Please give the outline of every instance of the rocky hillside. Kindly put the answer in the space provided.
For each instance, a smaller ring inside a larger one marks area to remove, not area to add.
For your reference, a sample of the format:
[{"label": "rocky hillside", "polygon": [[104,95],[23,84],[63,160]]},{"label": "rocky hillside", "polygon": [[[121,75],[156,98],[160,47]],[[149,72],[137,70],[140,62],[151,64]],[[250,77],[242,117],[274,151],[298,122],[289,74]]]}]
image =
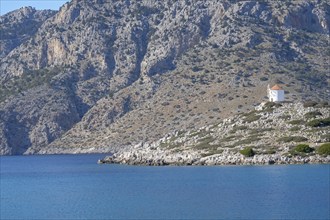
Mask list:
[{"label": "rocky hillside", "polygon": [[[319,105],[307,103],[286,103],[278,104],[267,102],[269,103],[263,103],[254,110],[250,112],[239,114],[221,121],[221,122],[194,130],[184,131],[176,131],[163,137],[157,141],[149,143],[140,143],[128,149],[123,149],[112,156],[99,161],[101,163],[115,163],[141,165],[218,165],[275,164],[314,163],[330,163],[330,143],[329,127],[330,125],[330,113],[328,105],[320,104]],[[327,146],[327,154],[319,150],[322,145]]]},{"label": "rocky hillside", "polygon": [[45,21],[56,13],[56,11],[46,10],[38,11],[31,7],[24,7],[24,8],[11,12],[0,18],[1,29],[0,30],[1,34],[0,43],[0,58],[5,57],[11,51],[28,40],[34,35],[35,35],[38,29]]},{"label": "rocky hillside", "polygon": [[248,110],[265,99],[267,84],[278,83],[284,87],[288,100],[312,100],[329,101],[329,61],[330,6],[328,2],[319,0],[282,2],[274,1],[267,2],[219,0],[215,1],[194,0],[176,1],[171,0],[159,1],[105,1],[101,0],[85,1],[73,0],[60,8],[59,12],[47,11],[37,11],[31,8],[24,8],[1,16],[1,32],[1,36],[0,89],[0,154],[10,154],[104,152],[115,150],[141,142],[155,140],[174,130],[189,130],[215,123],[224,118]]}]

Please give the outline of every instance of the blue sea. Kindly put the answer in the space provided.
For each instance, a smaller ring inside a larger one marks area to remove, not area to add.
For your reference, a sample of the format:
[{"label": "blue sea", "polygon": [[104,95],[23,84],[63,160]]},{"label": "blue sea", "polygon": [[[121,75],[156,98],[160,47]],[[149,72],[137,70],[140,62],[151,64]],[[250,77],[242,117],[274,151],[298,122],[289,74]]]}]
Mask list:
[{"label": "blue sea", "polygon": [[185,167],[155,167],[112,165],[99,165],[95,162],[105,155],[52,155],[48,156],[1,156],[1,189],[0,218],[5,219],[330,219],[330,165],[243,166]]}]

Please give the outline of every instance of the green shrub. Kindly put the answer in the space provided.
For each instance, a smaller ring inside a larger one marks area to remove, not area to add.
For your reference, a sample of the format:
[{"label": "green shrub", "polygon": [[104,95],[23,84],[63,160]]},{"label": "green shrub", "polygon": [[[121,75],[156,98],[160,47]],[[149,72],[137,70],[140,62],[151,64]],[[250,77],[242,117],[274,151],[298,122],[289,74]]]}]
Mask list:
[{"label": "green shrub", "polygon": [[234,143],[235,146],[242,145],[246,145],[256,141],[259,141],[260,140],[259,136],[261,135],[252,135],[250,136],[245,139],[241,139]]},{"label": "green shrub", "polygon": [[308,122],[307,125],[313,127],[325,127],[330,125],[330,117],[323,119],[315,119],[313,120]]},{"label": "green shrub", "polygon": [[267,150],[263,153],[268,154],[275,154],[276,152],[276,150],[272,149],[268,149],[270,150]]},{"label": "green shrub", "polygon": [[227,142],[235,140],[233,139],[238,139],[242,137],[241,135],[236,135],[238,136],[232,135],[231,136],[227,136],[220,140],[220,142]]},{"label": "green shrub", "polygon": [[213,145],[210,144],[210,142],[214,141],[214,138],[210,136],[207,136],[205,137],[201,139],[200,139],[198,144],[193,147],[197,149],[202,149],[217,148],[217,146]]},{"label": "green shrub", "polygon": [[255,153],[251,147],[248,147],[244,148],[245,149],[239,151],[241,154],[247,157],[251,157],[255,155]]},{"label": "green shrub", "polygon": [[314,151],[314,149],[308,146],[310,145],[307,144],[301,144],[297,145],[294,149],[294,151],[304,153],[310,153]]},{"label": "green shrub", "polygon": [[272,131],[275,129],[273,128],[257,128],[255,129],[250,129],[250,135],[254,135],[252,136],[256,135],[259,136],[264,132]]},{"label": "green shrub", "polygon": [[307,141],[308,139],[304,137],[298,136],[288,136],[280,138],[277,140],[280,142],[287,142],[285,143],[290,142],[300,142]]},{"label": "green shrub", "polygon": [[309,112],[305,114],[305,118],[307,119],[316,118],[318,116],[322,116],[322,113],[318,111],[311,111],[313,112]]},{"label": "green shrub", "polygon": [[306,109],[308,107],[313,107],[317,105],[319,103],[315,101],[307,101],[303,103],[303,105]]},{"label": "green shrub", "polygon": [[291,120],[293,121],[289,121],[288,124],[295,125],[300,125],[304,124],[304,121],[302,120]]},{"label": "green shrub", "polygon": [[318,149],[317,152],[318,154],[327,156],[330,155],[330,143],[324,143],[326,144],[322,144]]},{"label": "green shrub", "polygon": [[254,114],[252,114],[248,116],[244,119],[244,121],[249,123],[254,121],[258,120],[261,116]]},{"label": "green shrub", "polygon": [[295,126],[289,129],[291,131],[299,131],[301,128],[299,126]]},{"label": "green shrub", "polygon": [[167,147],[170,149],[172,149],[180,147],[182,145],[179,143],[170,143]]}]

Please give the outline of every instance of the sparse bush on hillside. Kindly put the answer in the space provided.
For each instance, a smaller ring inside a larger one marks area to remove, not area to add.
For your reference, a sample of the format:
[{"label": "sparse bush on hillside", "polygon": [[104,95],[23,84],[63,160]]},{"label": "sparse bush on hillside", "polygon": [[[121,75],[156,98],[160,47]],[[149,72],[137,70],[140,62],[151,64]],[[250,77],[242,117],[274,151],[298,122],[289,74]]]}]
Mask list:
[{"label": "sparse bush on hillside", "polygon": [[318,148],[317,153],[321,155],[327,156],[330,155],[330,143],[327,143],[323,144]]},{"label": "sparse bush on hillside", "polygon": [[288,124],[295,125],[303,125],[305,122],[302,120],[291,120],[293,121],[289,121]]},{"label": "sparse bush on hillside", "polygon": [[321,102],[311,101],[307,101],[303,103],[303,105],[305,108],[310,107],[315,107],[320,108],[325,107],[329,107],[329,103],[325,101]]},{"label": "sparse bush on hillside", "polygon": [[242,115],[244,116],[245,116],[245,117],[244,121],[249,123],[257,120],[262,116],[258,115],[257,115],[255,111],[251,111],[253,112],[250,112]]},{"label": "sparse bush on hillside", "polygon": [[315,101],[307,101],[303,103],[303,107],[307,108],[308,107],[313,107],[317,105],[318,103]]},{"label": "sparse bush on hillside", "polygon": [[251,136],[250,136],[244,139],[239,140],[233,144],[236,146],[242,145],[246,145],[256,141],[259,141],[260,140],[259,136],[260,138],[260,135],[253,135]]},{"label": "sparse bush on hillside", "polygon": [[237,126],[233,128],[230,132],[231,133],[235,133],[240,130],[244,130],[248,129],[248,126]]},{"label": "sparse bush on hillside", "polygon": [[280,142],[286,142],[284,143],[291,142],[300,142],[307,141],[308,139],[304,137],[298,136],[288,136],[280,138],[277,140]]},{"label": "sparse bush on hillside", "polygon": [[199,142],[198,144],[194,146],[194,148],[199,149],[210,149],[215,148],[215,149],[219,146],[215,145],[211,145],[210,143],[215,140],[214,139],[212,136],[207,136],[205,137],[204,137],[200,139],[199,138]]},{"label": "sparse bush on hillside", "polygon": [[301,128],[299,126],[295,126],[291,128],[290,127],[289,131],[299,131]]},{"label": "sparse bush on hillside", "polygon": [[318,111],[311,111],[313,112],[309,112],[304,115],[306,119],[316,118],[318,116],[322,116],[322,113]]},{"label": "sparse bush on hillside", "polygon": [[308,146],[310,145],[307,144],[301,144],[297,145],[294,149],[294,151],[304,153],[310,153],[314,151],[314,149]]},{"label": "sparse bush on hillside", "polygon": [[322,107],[329,108],[330,107],[328,102],[325,101],[320,103],[316,106],[318,107]]},{"label": "sparse bush on hillside", "polygon": [[234,135],[230,135],[232,136],[227,136],[220,140],[220,142],[227,142],[235,140],[233,139],[238,139],[242,137],[241,135],[236,136]]},{"label": "sparse bush on hillside", "polygon": [[6,85],[0,88],[0,102],[4,100],[11,95],[15,95],[21,93],[26,90],[45,84],[45,83],[49,85],[51,80],[51,78],[60,73],[64,71],[64,67],[54,67],[50,69],[46,68],[37,70],[31,70],[27,71],[20,77],[16,77],[6,82]]},{"label": "sparse bush on hillside", "polygon": [[330,117],[323,119],[315,119],[313,120],[308,122],[307,125],[313,127],[323,127],[330,126]]},{"label": "sparse bush on hillside", "polygon": [[255,155],[255,153],[251,147],[248,147],[244,148],[245,149],[239,151],[241,154],[247,157],[251,157]]},{"label": "sparse bush on hillside", "polygon": [[275,154],[276,152],[276,150],[274,149],[269,149],[264,152],[266,154]]}]

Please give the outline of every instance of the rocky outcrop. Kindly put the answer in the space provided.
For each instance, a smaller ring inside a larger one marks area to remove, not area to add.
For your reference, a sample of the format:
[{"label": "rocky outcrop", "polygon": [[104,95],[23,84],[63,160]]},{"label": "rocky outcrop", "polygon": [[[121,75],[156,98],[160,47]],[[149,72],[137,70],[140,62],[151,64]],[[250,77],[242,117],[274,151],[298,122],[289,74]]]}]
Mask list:
[{"label": "rocky outcrop", "polygon": [[[8,110],[1,113],[1,122],[4,134],[1,137],[1,144],[5,144],[4,151],[8,154],[14,154],[33,153],[37,149],[50,143],[67,131],[76,123],[80,120],[79,115],[77,111],[77,107],[73,104],[74,102],[70,96],[70,92],[63,89],[60,91],[55,91],[49,88],[39,88],[28,94],[24,95],[22,99],[17,99],[2,106]],[[60,101],[60,105],[56,104]]]},{"label": "rocky outcrop", "polygon": [[313,155],[305,157],[300,156],[290,157],[284,155],[280,153],[269,155],[255,155],[252,157],[246,157],[239,153],[235,153],[228,151],[224,151],[223,153],[210,156],[204,156],[204,157],[193,152],[170,153],[153,149],[150,149],[149,152],[145,151],[135,151],[111,155],[97,161],[100,164],[122,164],[131,165],[154,166],[205,166],[228,165],[268,165],[291,164],[330,164],[330,156],[325,157],[318,155]]},{"label": "rocky outcrop", "polygon": [[[113,163],[135,165],[148,165],[152,166],[175,165],[245,165],[286,164],[323,163],[330,163],[330,156],[325,156],[319,155],[315,152],[309,153],[296,152],[294,147],[300,143],[307,143],[316,148],[322,143],[329,141],[327,134],[329,131],[329,106],[321,108],[309,107],[305,107],[300,103],[291,104],[287,103],[278,104],[270,103],[264,103],[258,107],[259,110],[229,118],[215,125],[204,127],[197,130],[191,130],[186,132],[178,131],[168,135],[155,142],[138,144],[130,148],[123,149],[116,153],[103,159],[99,160],[99,163]],[[247,147],[253,148],[255,155],[245,155],[241,153],[241,150]],[[328,121],[326,127],[312,125],[311,121],[318,121],[320,120]]]},{"label": "rocky outcrop", "polygon": [[10,51],[19,46],[29,39],[34,36],[34,35],[42,24],[46,20],[52,16],[56,13],[56,11],[48,10],[36,10],[31,7],[25,7],[6,14],[0,17],[1,36],[0,43],[0,58],[2,58],[9,54]]},{"label": "rocky outcrop", "polygon": [[312,2],[308,1],[301,1],[298,5],[293,7],[289,7],[289,10],[285,14],[283,18],[283,22],[286,27],[299,29],[306,30],[313,32],[327,33],[328,35],[330,32],[330,12],[329,14],[330,9],[329,5],[325,4],[323,5],[324,9],[321,9],[320,5],[316,5]]},{"label": "rocky outcrop", "polygon": [[[269,2],[219,0],[215,1],[190,0],[184,1],[132,1],[86,1],[72,0],[61,7],[59,11],[38,11],[31,8],[24,8],[1,16],[1,27],[7,37],[1,38],[0,82],[0,110],[1,114],[0,129],[0,154],[81,152],[94,151],[116,151],[123,147],[134,145],[142,141],[155,141],[173,130],[183,129],[187,130],[212,124],[231,115],[244,111],[265,100],[265,91],[268,83],[282,83],[288,100],[308,99],[329,101],[328,91],[323,88],[328,88],[328,51],[323,49],[328,47],[329,4],[319,1]],[[20,141],[14,138],[16,130]]]}]

